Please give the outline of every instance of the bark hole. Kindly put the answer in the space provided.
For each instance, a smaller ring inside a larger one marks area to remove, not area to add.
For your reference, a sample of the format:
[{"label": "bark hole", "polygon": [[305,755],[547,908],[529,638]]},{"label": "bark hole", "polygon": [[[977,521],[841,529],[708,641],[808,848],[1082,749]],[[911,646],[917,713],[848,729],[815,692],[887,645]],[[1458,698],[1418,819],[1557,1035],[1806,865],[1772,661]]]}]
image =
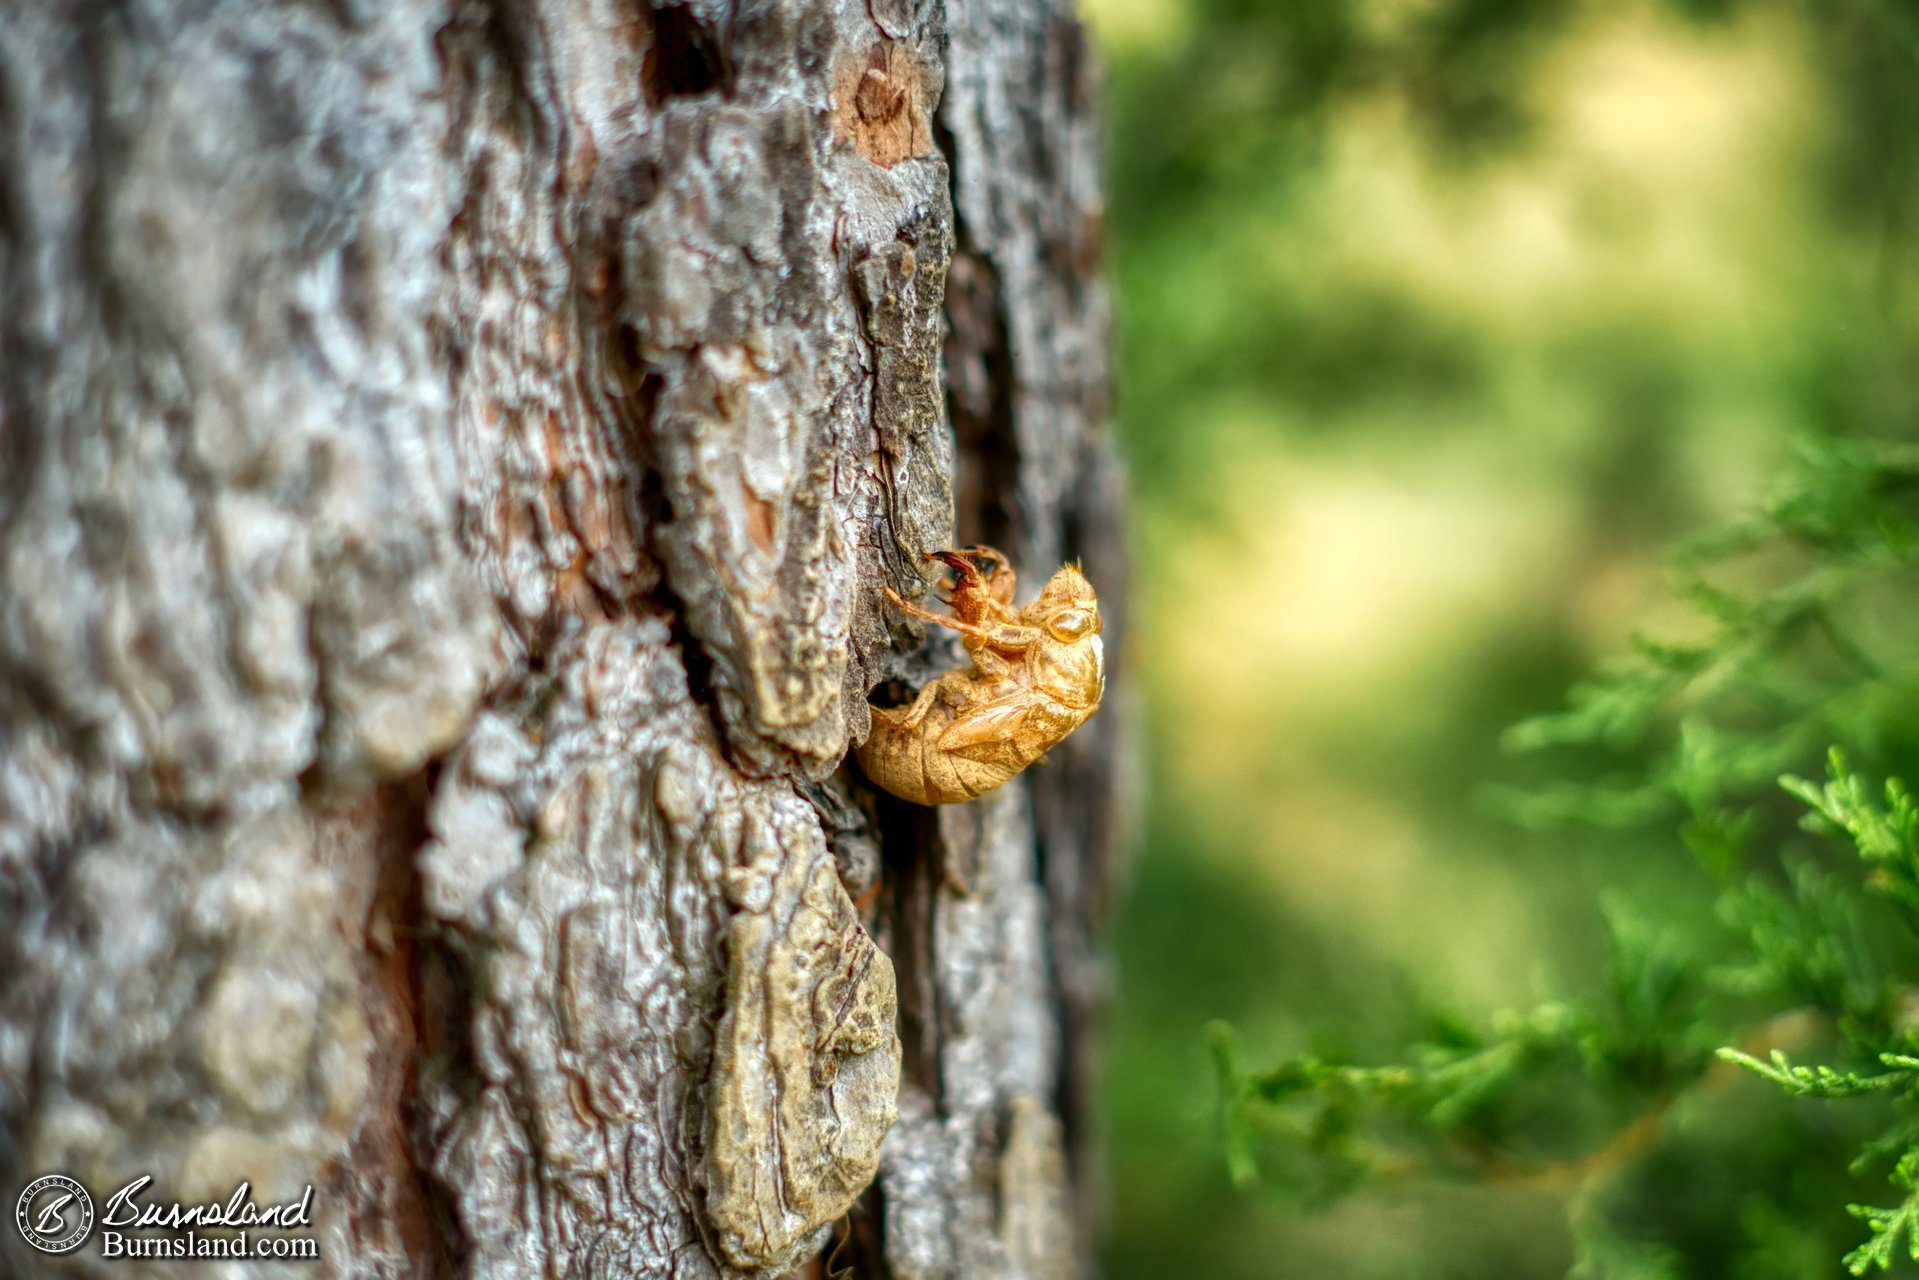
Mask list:
[{"label": "bark hole", "polygon": [[649,104],[655,107],[674,97],[694,96],[727,89],[728,70],[720,43],[688,4],[660,6],[653,13],[654,43],[644,62],[643,81]]},{"label": "bark hole", "polygon": [[424,939],[421,888],[414,857],[427,837],[424,813],[436,769],[430,768],[354,797],[319,797],[315,820],[318,847],[341,871],[340,929],[354,945],[362,1005],[369,1033],[383,1051],[370,1056],[368,1090],[358,1126],[342,1158],[326,1171],[326,1200],[341,1207],[351,1235],[373,1254],[405,1260],[419,1276],[450,1274],[456,1262],[458,1234],[441,1192],[424,1171],[419,1094],[422,1049],[442,1037],[433,1024],[459,1016],[457,989],[424,989],[433,944]]},{"label": "bark hole", "polygon": [[898,996],[898,1032],[902,1046],[902,1078],[915,1084],[937,1102],[942,1096],[940,1076],[941,1015],[935,953],[936,910],[942,870],[936,852],[942,848],[937,811],[876,792],[876,815],[884,866],[884,940],[895,967]]},{"label": "bark hole", "polygon": [[[949,268],[944,305],[947,322],[944,359],[947,376],[947,406],[956,445],[954,486],[956,527],[965,537],[1017,552],[1024,531],[1011,478],[1020,474],[1013,399],[1015,376],[1004,307],[1004,292],[995,261],[980,249],[961,211],[958,189],[954,189],[954,251]],[[957,142],[943,119],[935,119],[934,137],[957,183]]]}]

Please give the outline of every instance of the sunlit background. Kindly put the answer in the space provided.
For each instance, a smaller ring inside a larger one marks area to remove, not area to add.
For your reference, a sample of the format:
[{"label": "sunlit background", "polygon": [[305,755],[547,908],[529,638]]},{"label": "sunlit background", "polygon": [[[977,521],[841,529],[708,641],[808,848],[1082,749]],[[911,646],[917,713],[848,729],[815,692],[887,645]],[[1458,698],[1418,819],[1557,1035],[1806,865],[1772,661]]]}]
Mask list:
[{"label": "sunlit background", "polygon": [[[1904,425],[1914,405],[1913,179],[1919,175],[1919,16],[1896,0],[1789,3],[1578,3],[1566,0],[1085,0],[1084,14],[1107,52],[1121,424],[1134,467],[1141,626],[1134,640],[1150,718],[1150,795],[1116,939],[1121,971],[1105,1080],[1112,1177],[1105,1268],[1114,1277],[1539,1277],[1564,1275],[1573,1259],[1563,1190],[1408,1181],[1314,1211],[1281,1193],[1233,1190],[1215,1131],[1205,1023],[1232,1020],[1255,1060],[1308,1048],[1388,1060],[1435,1009],[1469,1020],[1593,983],[1605,886],[1698,894],[1668,835],[1597,838],[1519,829],[1486,799],[1545,767],[1500,750],[1504,727],[1563,704],[1567,686],[1620,652],[1634,630],[1681,634],[1692,622],[1665,592],[1661,557],[1674,541],[1752,506],[1808,424]],[[1747,1214],[1731,1171],[1673,1223],[1713,1257],[1716,1213]],[[1796,1256],[1789,1222],[1767,1267],[1687,1274],[1838,1275],[1824,1240]]]}]

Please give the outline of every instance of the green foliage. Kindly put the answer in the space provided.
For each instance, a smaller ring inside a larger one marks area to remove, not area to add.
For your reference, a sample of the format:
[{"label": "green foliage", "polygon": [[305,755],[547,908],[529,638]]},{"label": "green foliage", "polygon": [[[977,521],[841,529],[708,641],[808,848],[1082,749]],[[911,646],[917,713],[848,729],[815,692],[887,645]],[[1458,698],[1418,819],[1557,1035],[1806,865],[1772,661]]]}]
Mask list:
[{"label": "green foliage", "polygon": [[1870,1240],[1845,1255],[1845,1265],[1854,1276],[1862,1275],[1876,1266],[1890,1271],[1897,1246],[1902,1235],[1906,1238],[1909,1256],[1919,1262],[1919,1187],[1915,1187],[1915,1170],[1919,1170],[1919,1150],[1901,1158],[1893,1173],[1893,1183],[1907,1194],[1900,1204],[1891,1208],[1880,1208],[1854,1204],[1848,1210],[1866,1223],[1871,1233]]},{"label": "green foliage", "polygon": [[[1738,1049],[1727,1047],[1719,1050],[1720,1057],[1777,1084],[1791,1096],[1828,1099],[1853,1097],[1892,1088],[1904,1082],[1904,1075],[1898,1071],[1868,1076],[1824,1066],[1794,1066],[1784,1051],[1773,1049],[1769,1061],[1763,1061]],[[1889,1062],[1911,1061],[1900,1055],[1881,1055]]]},{"label": "green foliage", "polygon": [[[1793,1097],[1713,1054],[1721,1046],[1873,1078],[1897,1046],[1913,948],[1899,909],[1835,843],[1804,832],[1780,774],[1815,777],[1836,742],[1862,777],[1919,779],[1919,717],[1910,664],[1910,458],[1889,444],[1918,422],[1919,282],[1910,233],[1919,186],[1919,84],[1907,4],[1877,0],[1804,7],[1771,0],[1449,0],[1389,1],[1085,0],[1107,53],[1119,426],[1133,463],[1140,588],[1129,628],[1151,751],[1142,845],[1114,935],[1119,971],[1103,1083],[1115,1205],[1102,1269],[1119,1280],[1173,1275],[1522,1280],[1553,1274],[1791,1280],[1823,1274],[1867,1233],[1846,1202],[1891,1203],[1903,1089],[1832,1101]],[[1646,604],[1648,569],[1676,538],[1745,508],[1803,434],[1793,480],[1754,518],[1684,549],[1674,572],[1701,625],[1638,642],[1632,662],[1498,747],[1500,729],[1559,698]],[[1221,1161],[1211,1075],[1225,1080],[1232,1167]],[[1209,1063],[1203,1027],[1218,1018],[1236,1028]]]},{"label": "green foliage", "polygon": [[[1704,637],[1684,644],[1640,640],[1632,664],[1575,690],[1568,710],[1524,723],[1508,736],[1518,751],[1564,751],[1589,779],[1493,798],[1505,812],[1543,828],[1571,820],[1608,830],[1666,820],[1712,892],[1713,912],[1703,919],[1628,887],[1605,902],[1612,959],[1600,988],[1495,1017],[1483,1033],[1446,1019],[1392,1067],[1303,1053],[1264,1070],[1248,1069],[1228,1029],[1213,1031],[1225,1146],[1235,1182],[1274,1181],[1318,1198],[1381,1179],[1420,1176],[1530,1182],[1564,1188],[1577,1241],[1575,1276],[1688,1275],[1683,1256],[1596,1211],[1664,1150],[1683,1144],[1667,1117],[1730,1087],[1739,1069],[1808,1104],[1867,1107],[1852,1165],[1802,1168],[1798,1183],[1864,1222],[1869,1236],[1843,1259],[1853,1275],[1919,1256],[1919,806],[1896,774],[1876,786],[1854,755],[1882,774],[1915,771],[1919,651],[1908,640],[1919,617],[1919,474],[1907,446],[1825,436],[1808,442],[1786,487],[1755,517],[1684,548],[1674,561],[1676,586],[1704,622]],[[1901,1198],[1889,1208],[1848,1202],[1854,1176],[1888,1176]],[[1815,783],[1788,772],[1828,741],[1827,779]],[[1783,1127],[1808,1123],[1803,1109],[1764,1114]],[[1635,772],[1608,773],[1607,755],[1643,762]],[[1755,1214],[1747,1228],[1756,1245],[1770,1218]]]}]

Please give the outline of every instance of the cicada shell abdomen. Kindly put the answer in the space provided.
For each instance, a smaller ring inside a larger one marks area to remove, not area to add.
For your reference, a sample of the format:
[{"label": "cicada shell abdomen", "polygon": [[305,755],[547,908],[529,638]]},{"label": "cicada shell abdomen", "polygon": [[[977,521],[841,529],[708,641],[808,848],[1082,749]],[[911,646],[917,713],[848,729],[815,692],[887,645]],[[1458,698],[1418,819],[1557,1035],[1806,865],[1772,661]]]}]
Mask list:
[{"label": "cicada shell abdomen", "polygon": [[873,708],[872,732],[856,754],[869,778],[890,793],[918,804],[935,805],[969,801],[1000,787],[1037,760],[1092,714],[1094,707],[1073,708],[1034,690],[1020,690],[973,710],[956,712],[943,698],[942,688],[917,721],[912,718],[916,707]]}]

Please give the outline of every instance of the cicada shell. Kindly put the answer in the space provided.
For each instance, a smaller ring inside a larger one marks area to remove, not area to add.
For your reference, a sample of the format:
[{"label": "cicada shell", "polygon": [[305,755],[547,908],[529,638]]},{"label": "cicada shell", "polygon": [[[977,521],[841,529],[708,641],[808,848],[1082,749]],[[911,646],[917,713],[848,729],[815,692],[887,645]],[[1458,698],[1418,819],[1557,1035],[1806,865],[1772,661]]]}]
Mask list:
[{"label": "cicada shell", "polygon": [[950,618],[920,609],[888,589],[887,598],[902,612],[960,632],[972,666],[941,675],[905,707],[872,708],[872,731],[856,753],[867,775],[886,791],[914,803],[933,805],[971,800],[1004,784],[1056,745],[1097,710],[1104,688],[1102,625],[1094,589],[1075,565],[1056,571],[1036,600],[1019,610],[1012,606],[1016,577],[1005,556],[989,547],[930,553],[954,570]]}]

